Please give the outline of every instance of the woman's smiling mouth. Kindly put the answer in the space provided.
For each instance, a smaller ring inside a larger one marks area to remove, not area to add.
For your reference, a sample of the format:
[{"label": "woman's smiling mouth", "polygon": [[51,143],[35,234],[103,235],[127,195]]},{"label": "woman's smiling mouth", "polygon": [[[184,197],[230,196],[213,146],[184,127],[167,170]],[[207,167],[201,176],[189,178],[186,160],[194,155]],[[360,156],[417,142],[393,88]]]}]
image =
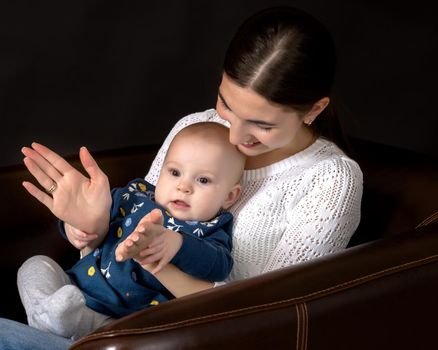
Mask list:
[{"label": "woman's smiling mouth", "polygon": [[241,143],[240,145],[246,148],[250,148],[260,145],[258,144],[262,144],[258,141],[256,142],[249,142]]}]

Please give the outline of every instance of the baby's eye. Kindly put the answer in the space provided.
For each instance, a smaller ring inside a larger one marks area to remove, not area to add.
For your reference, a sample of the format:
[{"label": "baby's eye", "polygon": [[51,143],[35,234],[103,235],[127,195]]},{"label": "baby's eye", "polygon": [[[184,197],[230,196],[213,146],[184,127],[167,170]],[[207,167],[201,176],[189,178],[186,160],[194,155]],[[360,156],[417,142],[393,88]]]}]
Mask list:
[{"label": "baby's eye", "polygon": [[205,177],[200,177],[198,180],[199,183],[203,184],[207,184],[211,181],[207,178]]},{"label": "baby's eye", "polygon": [[170,169],[169,171],[171,175],[176,177],[180,176],[180,172],[176,169]]}]

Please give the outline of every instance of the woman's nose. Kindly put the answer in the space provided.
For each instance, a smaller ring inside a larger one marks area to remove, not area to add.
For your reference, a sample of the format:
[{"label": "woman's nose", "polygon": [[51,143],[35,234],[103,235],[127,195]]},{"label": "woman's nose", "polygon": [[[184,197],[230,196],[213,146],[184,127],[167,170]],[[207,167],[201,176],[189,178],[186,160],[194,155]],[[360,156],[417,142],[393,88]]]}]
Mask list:
[{"label": "woman's nose", "polygon": [[240,122],[234,122],[234,123],[230,125],[229,136],[229,140],[231,144],[236,145],[240,144],[244,142],[245,135],[245,131]]}]

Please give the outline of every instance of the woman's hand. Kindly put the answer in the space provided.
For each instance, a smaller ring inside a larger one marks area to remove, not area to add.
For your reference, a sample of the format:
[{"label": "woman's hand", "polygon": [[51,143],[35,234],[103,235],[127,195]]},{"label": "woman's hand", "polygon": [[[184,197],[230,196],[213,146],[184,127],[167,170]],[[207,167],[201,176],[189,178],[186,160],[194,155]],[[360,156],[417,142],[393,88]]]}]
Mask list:
[{"label": "woman's hand", "polygon": [[147,270],[154,274],[160,271],[169,263],[179,250],[182,244],[182,237],[179,233],[165,229],[163,226],[163,218],[160,209],[155,209],[144,216],[135,229],[124,241],[120,243],[116,250],[116,259],[119,261],[124,261],[130,258],[134,259]]},{"label": "woman's hand", "polygon": [[[112,202],[108,178],[100,169],[91,155],[85,147],[81,148],[79,153],[81,162],[89,177],[85,176],[57,154],[46,147],[37,143],[32,143],[32,148],[23,147],[21,152],[25,155],[24,163],[29,171],[46,191],[42,191],[30,182],[23,181],[23,185],[29,193],[46,206],[58,218],[80,231],[101,237],[105,235],[109,226],[110,207]],[[82,246],[81,240],[72,233],[73,240],[72,244],[78,247]]]}]

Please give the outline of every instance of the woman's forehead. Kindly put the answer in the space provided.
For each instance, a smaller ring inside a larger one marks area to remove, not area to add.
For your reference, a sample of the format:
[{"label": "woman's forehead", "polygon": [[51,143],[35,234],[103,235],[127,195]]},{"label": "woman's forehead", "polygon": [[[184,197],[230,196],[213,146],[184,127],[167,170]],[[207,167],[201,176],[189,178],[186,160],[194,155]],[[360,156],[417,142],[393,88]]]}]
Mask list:
[{"label": "woman's forehead", "polygon": [[236,84],[224,74],[221,84],[219,88],[218,97],[224,105],[234,113],[238,118],[259,123],[272,124],[276,124],[283,118],[292,114],[296,114],[296,111],[291,108],[270,102],[265,98],[251,89],[242,87]]}]

